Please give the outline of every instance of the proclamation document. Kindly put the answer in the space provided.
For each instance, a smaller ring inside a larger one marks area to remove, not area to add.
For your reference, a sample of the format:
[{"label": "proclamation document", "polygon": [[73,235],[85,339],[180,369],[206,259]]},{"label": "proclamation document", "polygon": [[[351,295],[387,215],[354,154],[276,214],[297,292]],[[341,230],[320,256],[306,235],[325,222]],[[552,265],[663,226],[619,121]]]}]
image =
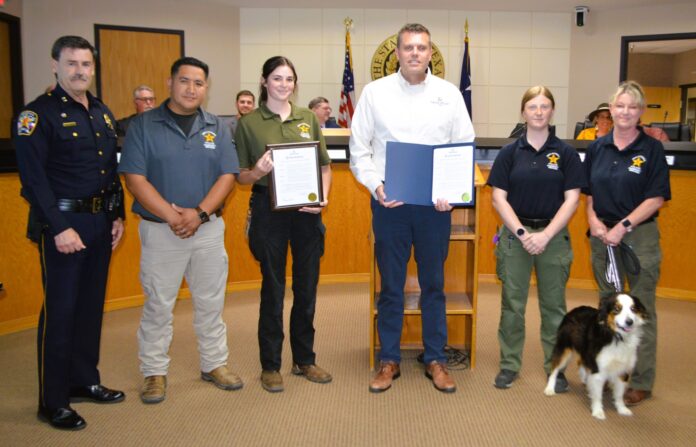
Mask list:
[{"label": "proclamation document", "polygon": [[474,149],[471,144],[449,145],[445,147],[437,147],[433,148],[432,167],[432,202],[436,203],[438,198],[446,199],[451,205],[472,205],[474,198]]},{"label": "proclamation document", "polygon": [[319,141],[283,144],[268,144],[266,149],[271,151],[274,167],[270,174],[269,183],[272,201],[273,210],[288,210],[297,209],[307,206],[319,206],[323,199],[323,195],[321,171],[319,163]]}]

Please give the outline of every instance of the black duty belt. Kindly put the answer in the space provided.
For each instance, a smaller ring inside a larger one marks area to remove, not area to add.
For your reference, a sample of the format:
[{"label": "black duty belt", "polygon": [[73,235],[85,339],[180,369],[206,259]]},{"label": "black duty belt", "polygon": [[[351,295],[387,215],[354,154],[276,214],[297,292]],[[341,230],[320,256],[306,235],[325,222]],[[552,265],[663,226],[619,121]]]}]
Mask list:
[{"label": "black duty belt", "polygon": [[[158,219],[149,217],[141,214],[140,216],[143,220],[156,223],[166,223],[162,220]],[[209,215],[214,215],[218,217],[222,217],[222,211],[223,210],[219,209]]]},{"label": "black duty belt", "polygon": [[[614,227],[616,225],[624,219],[613,221],[615,220],[609,220],[600,218],[600,220],[606,227],[610,229]],[[655,217],[649,217],[651,218],[647,219],[636,226],[640,226],[647,223],[653,222],[655,219]]]},{"label": "black duty belt", "polygon": [[551,221],[551,219],[530,219],[522,217],[519,217],[520,222],[525,226],[535,229],[545,228]]},{"label": "black duty belt", "polygon": [[252,187],[252,192],[262,194],[267,194],[268,192],[268,187],[263,185],[254,184]]},{"label": "black duty belt", "polygon": [[104,206],[106,200],[102,195],[89,198],[81,199],[57,199],[57,206],[60,211],[87,213],[95,214],[106,211]]}]

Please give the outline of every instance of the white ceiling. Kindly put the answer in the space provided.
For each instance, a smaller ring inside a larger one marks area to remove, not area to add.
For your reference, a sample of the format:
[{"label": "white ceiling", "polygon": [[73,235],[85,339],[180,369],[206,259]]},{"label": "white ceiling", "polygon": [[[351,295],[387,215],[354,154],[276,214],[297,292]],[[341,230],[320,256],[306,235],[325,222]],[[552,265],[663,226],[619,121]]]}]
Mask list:
[{"label": "white ceiling", "polygon": [[609,10],[652,5],[658,3],[663,5],[692,3],[693,0],[532,0],[525,1],[521,0],[211,0],[218,3],[246,7],[262,8],[266,7],[281,8],[302,8],[347,9],[351,8],[382,9],[474,10],[495,11],[534,11],[557,12],[574,12],[576,5],[584,5],[590,7],[590,14]]},{"label": "white ceiling", "polygon": [[636,54],[637,53],[666,54],[676,54],[696,49],[696,39],[688,39],[684,40],[666,40],[658,41],[634,42],[630,44],[630,53]]}]

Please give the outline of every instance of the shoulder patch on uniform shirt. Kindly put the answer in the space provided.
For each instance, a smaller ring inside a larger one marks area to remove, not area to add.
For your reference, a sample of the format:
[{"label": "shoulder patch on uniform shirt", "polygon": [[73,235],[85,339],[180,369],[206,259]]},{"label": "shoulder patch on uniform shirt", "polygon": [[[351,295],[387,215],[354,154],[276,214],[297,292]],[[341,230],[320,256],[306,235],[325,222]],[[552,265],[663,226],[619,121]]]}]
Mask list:
[{"label": "shoulder patch on uniform shirt", "polygon": [[38,114],[30,110],[26,110],[21,112],[18,118],[17,125],[17,136],[31,136],[38,123],[39,118]]},{"label": "shoulder patch on uniform shirt", "polygon": [[215,141],[216,135],[214,132],[210,131],[204,131],[201,135],[203,136],[204,142],[204,147],[208,149],[215,149],[216,147]]},{"label": "shoulder patch on uniform shirt", "polygon": [[557,152],[552,152],[546,155],[546,156],[549,161],[550,162],[546,165],[548,169],[557,170],[559,169],[558,161],[560,160],[560,156]]},{"label": "shoulder patch on uniform shirt", "polygon": [[311,138],[311,136],[309,132],[311,128],[311,126],[304,122],[297,125],[297,126],[300,131],[300,136],[307,139]]}]

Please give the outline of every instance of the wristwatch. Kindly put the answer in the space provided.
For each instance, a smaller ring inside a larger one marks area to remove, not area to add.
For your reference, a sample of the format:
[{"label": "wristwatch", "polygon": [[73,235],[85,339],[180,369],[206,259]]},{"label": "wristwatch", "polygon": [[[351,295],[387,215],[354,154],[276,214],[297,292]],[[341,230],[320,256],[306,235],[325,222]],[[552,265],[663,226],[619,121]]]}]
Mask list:
[{"label": "wristwatch", "polygon": [[209,221],[210,219],[209,214],[205,211],[201,209],[201,208],[197,206],[195,209],[198,214],[199,219],[200,217],[201,223],[205,223]]},{"label": "wristwatch", "polygon": [[525,234],[525,229],[522,227],[520,227],[516,232],[517,236],[520,237]]},{"label": "wristwatch", "polygon": [[627,232],[631,232],[632,230],[632,226],[631,222],[627,219],[625,219],[621,222],[624,228],[626,228]]}]

